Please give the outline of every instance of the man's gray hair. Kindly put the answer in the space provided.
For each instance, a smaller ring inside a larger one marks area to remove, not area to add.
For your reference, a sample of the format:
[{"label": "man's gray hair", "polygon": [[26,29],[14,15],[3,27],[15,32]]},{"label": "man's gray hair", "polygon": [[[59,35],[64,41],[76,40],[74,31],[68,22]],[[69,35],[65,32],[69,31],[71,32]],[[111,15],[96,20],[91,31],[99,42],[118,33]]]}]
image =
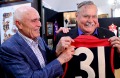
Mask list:
[{"label": "man's gray hair", "polygon": [[95,5],[93,1],[84,1],[82,2],[77,4],[77,10],[78,12],[80,8],[85,5]]}]

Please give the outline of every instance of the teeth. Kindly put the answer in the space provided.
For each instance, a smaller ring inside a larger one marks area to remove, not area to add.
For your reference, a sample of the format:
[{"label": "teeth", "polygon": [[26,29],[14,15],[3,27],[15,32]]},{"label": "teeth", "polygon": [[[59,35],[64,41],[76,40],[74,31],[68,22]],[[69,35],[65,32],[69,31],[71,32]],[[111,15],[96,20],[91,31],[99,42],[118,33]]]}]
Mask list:
[{"label": "teeth", "polygon": [[89,24],[90,23],[86,23],[87,27]]},{"label": "teeth", "polygon": [[87,26],[94,26],[94,23],[86,23]]}]

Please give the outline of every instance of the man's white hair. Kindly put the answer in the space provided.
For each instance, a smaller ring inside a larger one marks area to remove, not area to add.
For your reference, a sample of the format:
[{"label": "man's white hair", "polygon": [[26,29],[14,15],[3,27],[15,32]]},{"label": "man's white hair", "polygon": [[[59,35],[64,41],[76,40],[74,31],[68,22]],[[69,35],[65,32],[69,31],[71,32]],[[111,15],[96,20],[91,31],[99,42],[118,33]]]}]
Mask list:
[{"label": "man's white hair", "polygon": [[82,6],[89,5],[95,5],[96,6],[93,1],[84,1],[82,2],[77,4],[77,12],[79,12]]},{"label": "man's white hair", "polygon": [[22,20],[24,16],[24,14],[27,14],[25,13],[30,11],[28,10],[34,9],[35,10],[33,7],[29,6],[22,6],[18,8],[17,8],[14,13],[13,18],[14,23],[17,21],[15,20],[21,21],[22,21]]}]

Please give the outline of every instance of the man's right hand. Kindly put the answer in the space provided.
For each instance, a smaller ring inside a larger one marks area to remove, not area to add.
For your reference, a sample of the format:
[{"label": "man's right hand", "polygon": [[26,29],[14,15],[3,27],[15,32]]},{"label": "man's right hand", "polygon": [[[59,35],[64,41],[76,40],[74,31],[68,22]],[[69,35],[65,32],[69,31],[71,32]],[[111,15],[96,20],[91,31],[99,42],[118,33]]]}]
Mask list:
[{"label": "man's right hand", "polygon": [[68,33],[69,31],[70,29],[71,31],[71,28],[61,27],[60,26],[59,30],[56,31],[57,34],[61,32],[62,31],[64,33]]},{"label": "man's right hand", "polygon": [[71,46],[69,47],[61,53],[57,59],[61,64],[63,64],[67,62],[73,57],[75,49],[74,48],[76,47],[73,46]]},{"label": "man's right hand", "polygon": [[58,43],[56,47],[56,55],[59,56],[59,54],[60,54],[67,48],[72,44],[70,43],[75,41],[70,37],[68,36],[64,37],[61,37],[61,38]]}]

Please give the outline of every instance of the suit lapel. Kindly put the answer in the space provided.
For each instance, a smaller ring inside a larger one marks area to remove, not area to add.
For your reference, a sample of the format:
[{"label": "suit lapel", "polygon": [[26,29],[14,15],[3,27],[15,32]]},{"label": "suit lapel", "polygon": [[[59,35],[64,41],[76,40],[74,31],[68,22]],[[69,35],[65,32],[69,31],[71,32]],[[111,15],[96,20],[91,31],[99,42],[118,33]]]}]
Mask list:
[{"label": "suit lapel", "polygon": [[78,27],[76,27],[72,30],[71,30],[69,34],[72,39],[73,37],[73,39],[77,37],[78,35],[79,37],[78,31]]},{"label": "suit lapel", "polygon": [[102,32],[102,31],[99,27],[98,30],[98,38],[102,39],[107,37],[106,36],[104,33],[106,32]]},{"label": "suit lapel", "polygon": [[30,47],[21,36],[20,37],[18,33],[17,32],[16,36],[15,36],[17,41],[21,46],[22,51],[28,55],[28,57],[32,60],[31,64],[33,62],[39,69],[40,65],[39,62],[36,56]]},{"label": "suit lapel", "polygon": [[46,55],[45,52],[46,54],[45,50],[46,52],[45,46],[41,38],[39,38],[39,42],[38,46],[43,56],[45,63],[48,61],[46,59]]}]

